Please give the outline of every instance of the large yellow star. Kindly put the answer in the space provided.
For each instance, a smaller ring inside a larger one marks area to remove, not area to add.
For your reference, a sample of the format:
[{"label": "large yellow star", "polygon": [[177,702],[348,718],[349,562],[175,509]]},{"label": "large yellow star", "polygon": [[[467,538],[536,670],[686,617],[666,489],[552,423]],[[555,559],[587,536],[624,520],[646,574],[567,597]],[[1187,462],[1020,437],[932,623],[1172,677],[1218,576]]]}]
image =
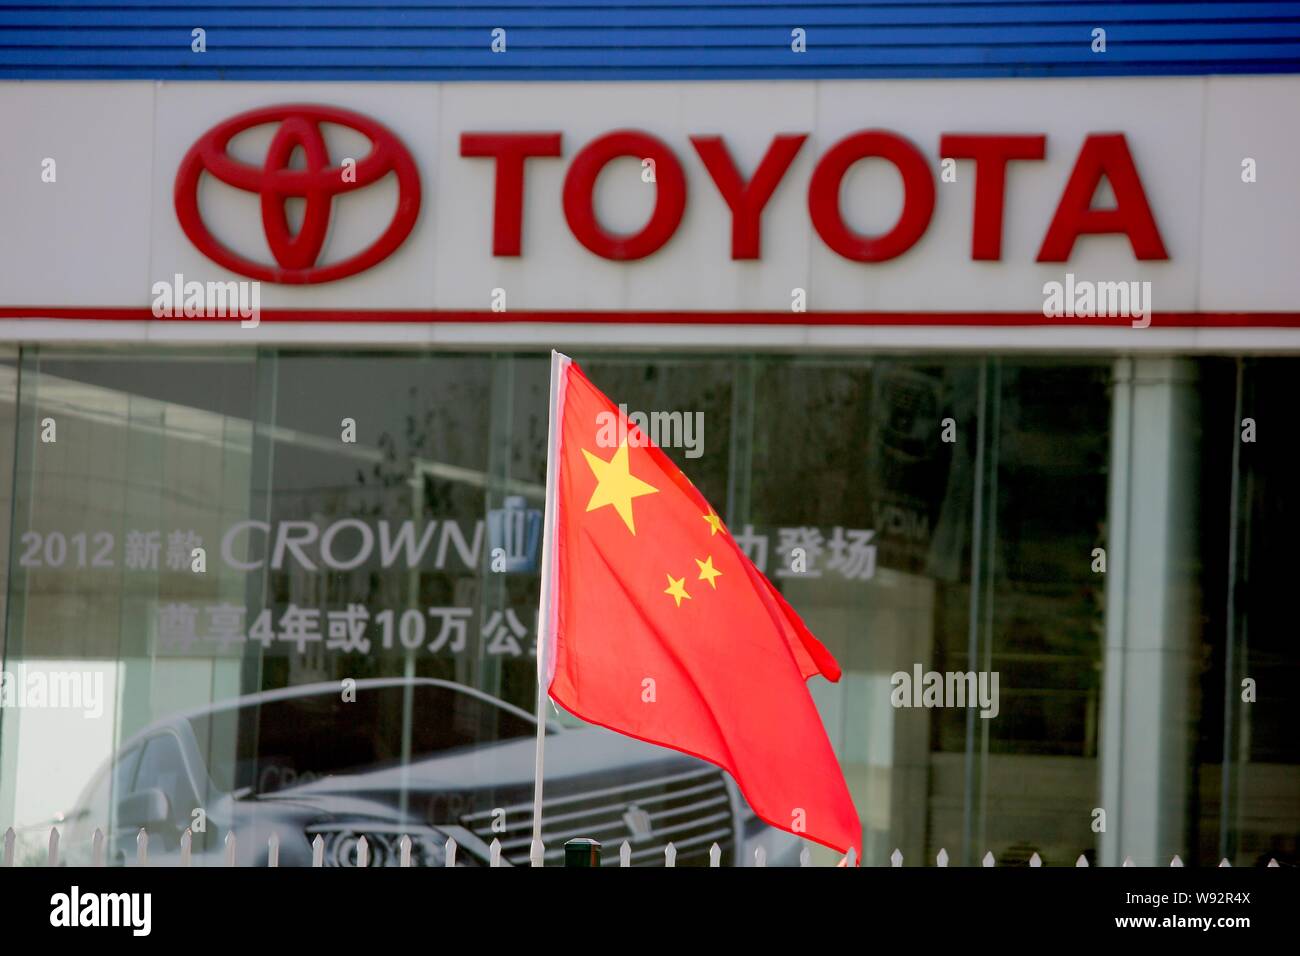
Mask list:
[{"label": "large yellow star", "polygon": [[702,516],[704,520],[710,524],[711,528],[710,536],[716,535],[723,527],[720,517],[710,508],[709,513]]},{"label": "large yellow star", "polygon": [[597,484],[586,508],[587,512],[611,504],[623,520],[630,532],[635,535],[632,499],[657,492],[656,488],[630,474],[627,442],[625,438],[611,459],[606,461],[583,449],[586,460],[597,480]]},{"label": "large yellow star", "polygon": [[670,574],[666,574],[670,586],[663,593],[668,594],[674,598],[677,607],[680,607],[682,599],[691,599],[691,597],[685,590],[684,584],[685,578],[674,579]]},{"label": "large yellow star", "polygon": [[694,559],[700,570],[699,580],[706,580],[715,591],[716,589],[715,578],[723,574],[713,566],[711,555],[707,555],[706,560]]}]

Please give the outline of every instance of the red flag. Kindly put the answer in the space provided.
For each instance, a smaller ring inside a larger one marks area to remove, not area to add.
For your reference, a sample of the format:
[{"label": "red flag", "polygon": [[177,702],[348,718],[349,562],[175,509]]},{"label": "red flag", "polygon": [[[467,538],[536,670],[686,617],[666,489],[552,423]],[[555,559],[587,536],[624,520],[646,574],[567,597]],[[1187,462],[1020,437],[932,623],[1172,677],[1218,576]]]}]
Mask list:
[{"label": "red flag", "polygon": [[566,358],[553,362],[553,409],[543,589],[543,683],[554,700],[585,721],[710,761],[731,773],[755,813],[770,825],[861,857],[861,823],[805,682],[814,673],[838,681],[840,667],[735,542],[712,507],[662,451],[656,447]]}]

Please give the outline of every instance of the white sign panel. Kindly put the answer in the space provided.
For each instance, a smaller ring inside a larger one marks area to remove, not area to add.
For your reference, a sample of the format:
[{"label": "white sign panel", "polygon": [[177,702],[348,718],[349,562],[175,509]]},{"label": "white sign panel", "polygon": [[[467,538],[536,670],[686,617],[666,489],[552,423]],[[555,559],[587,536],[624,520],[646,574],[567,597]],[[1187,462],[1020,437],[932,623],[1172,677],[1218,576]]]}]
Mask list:
[{"label": "white sign panel", "polygon": [[[0,164],[11,173],[0,179],[0,314],[10,335],[23,319],[195,320],[185,309],[186,284],[253,283],[262,320],[374,322],[599,322],[1005,327],[1295,327],[1300,294],[1300,195],[1289,165],[1300,150],[1300,126],[1277,121],[1300,99],[1300,77],[566,84],[0,83]],[[238,318],[239,288],[231,287],[226,317]]]}]

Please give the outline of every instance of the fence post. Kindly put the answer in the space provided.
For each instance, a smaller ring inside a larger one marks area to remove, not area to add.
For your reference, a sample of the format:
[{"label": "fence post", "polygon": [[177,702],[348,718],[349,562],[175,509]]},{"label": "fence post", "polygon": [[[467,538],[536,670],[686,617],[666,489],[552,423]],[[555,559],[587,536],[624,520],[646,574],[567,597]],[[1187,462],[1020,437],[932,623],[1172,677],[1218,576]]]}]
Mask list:
[{"label": "fence post", "polygon": [[192,829],[187,827],[180,839],[180,866],[185,867],[191,866],[192,862],[192,848],[193,836]]},{"label": "fence post", "polygon": [[941,848],[936,857],[936,866],[941,867],[948,867],[949,860],[949,856],[945,848]]},{"label": "fence post", "polygon": [[322,835],[317,834],[312,843],[312,868],[323,868],[324,844]]},{"label": "fence post", "polygon": [[59,843],[60,837],[56,828],[51,827],[48,848],[48,854],[47,865],[51,867],[57,867],[59,860]]},{"label": "fence post", "polygon": [[357,840],[356,851],[357,868],[366,868],[369,864],[369,847],[367,838],[363,835]]},{"label": "fence post", "polygon": [[144,867],[148,866],[148,849],[149,837],[145,828],[141,827],[137,834],[137,866]]},{"label": "fence post", "polygon": [[676,849],[670,841],[665,848],[665,866],[675,868],[675,864],[677,853]]},{"label": "fence post", "polygon": [[900,849],[896,847],[890,856],[890,863],[891,867],[902,867],[903,863],[903,856]]},{"label": "fence post", "polygon": [[619,866],[625,868],[631,866],[631,848],[629,843],[625,840],[622,844],[619,851],[620,861]]},{"label": "fence post", "polygon": [[399,868],[411,868],[411,857],[412,841],[409,835],[403,834],[399,841]]},{"label": "fence post", "polygon": [[501,867],[501,846],[498,838],[494,838],[490,846],[490,852],[489,867]]},{"label": "fence post", "polygon": [[585,838],[573,838],[564,843],[564,867],[601,867],[601,851],[602,845],[597,841]]},{"label": "fence post", "polygon": [[280,842],[278,834],[272,833],[268,840],[268,867],[278,868],[279,864],[279,860]]},{"label": "fence post", "polygon": [[449,837],[446,842],[445,847],[445,867],[456,867],[456,856],[458,845],[453,837]]}]

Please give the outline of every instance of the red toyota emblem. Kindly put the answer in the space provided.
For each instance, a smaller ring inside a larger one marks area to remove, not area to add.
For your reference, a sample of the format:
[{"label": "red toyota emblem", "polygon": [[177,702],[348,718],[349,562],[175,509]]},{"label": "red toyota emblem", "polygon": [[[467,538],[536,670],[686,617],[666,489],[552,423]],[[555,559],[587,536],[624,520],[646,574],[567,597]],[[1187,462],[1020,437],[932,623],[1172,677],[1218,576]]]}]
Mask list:
[{"label": "red toyota emblem", "polygon": [[[289,104],[253,110],[224,121],[199,138],[181,161],[175,185],[174,201],[180,225],[193,244],[210,259],[231,270],[255,279],[288,284],[327,283],[366,270],[390,255],[410,234],[420,209],[421,189],[416,164],[404,144],[389,129],[367,117],[337,108],[315,105]],[[348,259],[317,266],[329,231],[333,197],[367,187],[391,173],[395,174],[399,192],[394,219],[374,243]],[[216,239],[203,221],[198,205],[198,187],[203,171],[230,186],[260,195],[263,227],[275,264],[257,262],[240,255]],[[367,137],[372,145],[369,154],[356,161],[354,177],[341,166],[333,166],[321,129],[322,122],[347,127]],[[228,152],[229,141],[244,130],[273,123],[278,125],[261,167],[237,161]],[[296,235],[291,233],[286,211],[287,198],[305,199],[304,219]],[[300,147],[306,158],[305,168],[288,168],[292,155]]]}]

